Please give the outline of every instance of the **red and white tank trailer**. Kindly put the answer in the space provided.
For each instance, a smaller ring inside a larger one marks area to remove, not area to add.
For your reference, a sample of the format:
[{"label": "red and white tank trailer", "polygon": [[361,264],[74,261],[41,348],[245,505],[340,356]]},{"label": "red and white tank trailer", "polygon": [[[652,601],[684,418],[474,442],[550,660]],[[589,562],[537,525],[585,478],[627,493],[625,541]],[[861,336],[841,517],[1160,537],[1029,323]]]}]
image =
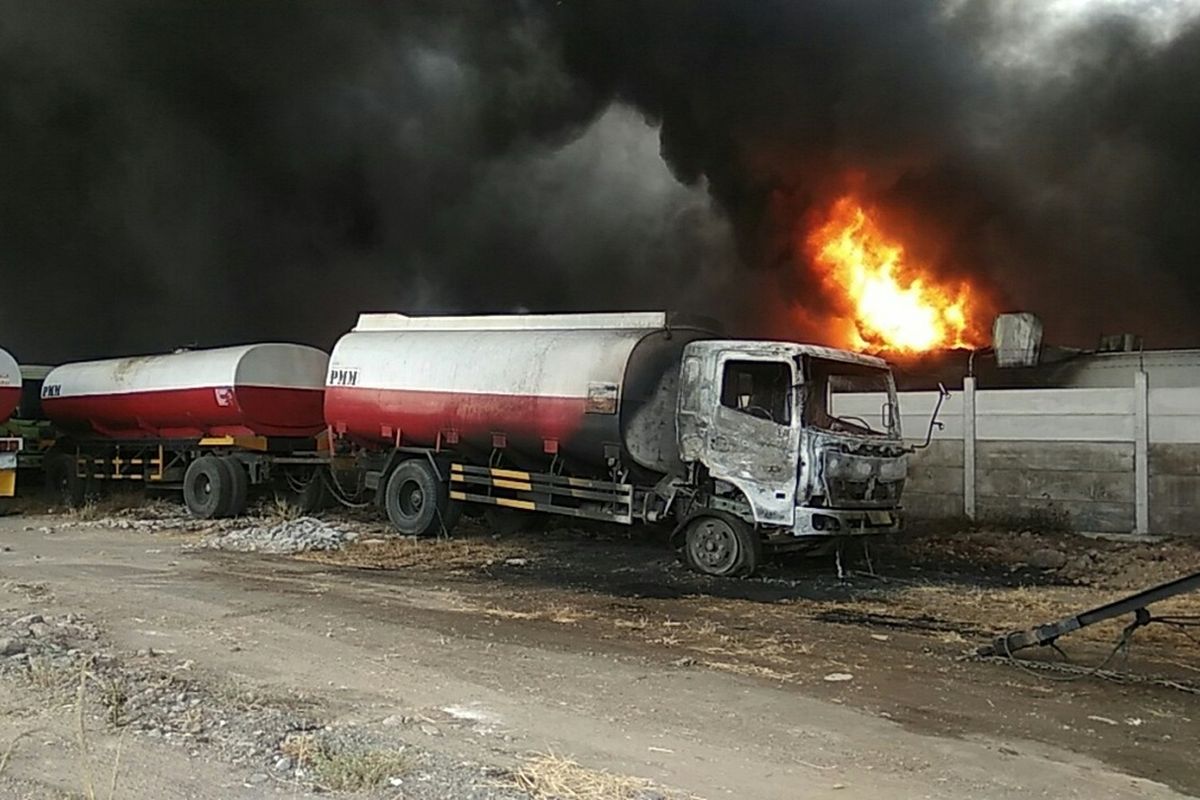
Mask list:
[{"label": "red and white tank trailer", "polygon": [[199,517],[237,516],[245,510],[249,486],[268,485],[295,496],[301,504],[315,509],[320,487],[314,468],[325,457],[315,451],[325,427],[322,416],[323,386],[328,356],[315,348],[291,344],[258,344],[66,364],[52,369],[41,388],[42,409],[60,432],[58,442],[43,461],[48,481],[69,503],[79,504],[92,489],[114,480],[181,489],[188,509]]},{"label": "red and white tank trailer", "polygon": [[[6,351],[0,348],[0,423],[6,422],[17,408],[21,401],[22,383],[21,372],[16,360]],[[24,445],[21,437],[7,436],[0,436],[0,498],[12,497],[15,493],[19,453]]]},{"label": "red and white tank trailer", "polygon": [[[42,393],[45,412],[60,427],[74,432],[60,486],[78,495],[87,481],[127,477],[182,488],[188,509],[202,517],[241,513],[249,486],[272,485],[315,507],[325,494],[346,505],[378,504],[400,533],[421,536],[450,530],[465,504],[624,523],[669,523],[674,544],[696,570],[716,575],[749,574],[767,550],[807,548],[841,537],[898,531],[908,449],[901,440],[895,385],[886,362],[871,356],[787,342],[723,339],[700,327],[674,324],[662,313],[446,317],[364,314],[327,359],[318,351],[294,345],[258,345],[60,366],[47,377]],[[879,421],[837,417],[832,406],[835,392],[876,391],[884,398]]]}]

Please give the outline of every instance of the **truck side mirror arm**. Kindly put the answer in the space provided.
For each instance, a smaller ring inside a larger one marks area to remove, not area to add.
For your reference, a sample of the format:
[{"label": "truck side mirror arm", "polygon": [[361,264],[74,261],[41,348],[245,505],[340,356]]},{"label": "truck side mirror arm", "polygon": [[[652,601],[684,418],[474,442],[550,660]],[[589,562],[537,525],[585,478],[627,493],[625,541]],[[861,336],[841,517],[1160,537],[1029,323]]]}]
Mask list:
[{"label": "truck side mirror arm", "polygon": [[927,434],[923,443],[909,447],[906,451],[911,452],[927,448],[931,443],[933,433],[935,429],[939,431],[944,430],[945,424],[937,419],[944,400],[950,396],[950,393],[940,381],[938,384],[938,398],[931,416],[927,430]]}]

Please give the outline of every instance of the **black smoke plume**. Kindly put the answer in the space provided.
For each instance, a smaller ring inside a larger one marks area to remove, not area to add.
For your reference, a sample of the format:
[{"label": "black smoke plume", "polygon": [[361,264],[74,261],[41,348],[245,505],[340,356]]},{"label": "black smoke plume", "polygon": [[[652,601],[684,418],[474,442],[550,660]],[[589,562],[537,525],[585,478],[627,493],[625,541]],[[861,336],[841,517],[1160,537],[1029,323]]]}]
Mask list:
[{"label": "black smoke plume", "polygon": [[1052,339],[1087,344],[1101,331],[1136,330],[1154,344],[1189,344],[1197,339],[1200,177],[1200,27],[1187,22],[1165,37],[1137,18],[1108,15],[1079,20],[1030,63],[1008,63],[1003,46],[1041,23],[1013,12],[1021,4],[958,2],[672,0],[605,2],[160,2],[28,3],[0,2],[0,343],[27,361],[155,351],[181,345],[287,338],[328,347],[362,309],[452,312],[673,307],[721,316],[736,330],[821,338],[821,329],[780,330],[780,311],[797,302],[820,314],[826,304],[793,244],[797,228],[853,181],[939,272],[969,275],[992,293],[998,306],[1040,311]]}]

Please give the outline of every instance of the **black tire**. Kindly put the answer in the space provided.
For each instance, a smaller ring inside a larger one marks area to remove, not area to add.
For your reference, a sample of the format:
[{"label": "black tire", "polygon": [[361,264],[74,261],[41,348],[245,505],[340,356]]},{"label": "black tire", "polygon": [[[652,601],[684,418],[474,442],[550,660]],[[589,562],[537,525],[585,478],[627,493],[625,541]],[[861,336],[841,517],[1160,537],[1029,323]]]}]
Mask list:
[{"label": "black tire", "polygon": [[70,508],[78,508],[85,504],[87,491],[86,481],[79,476],[75,455],[59,452],[49,453],[44,457],[43,466],[47,491],[53,503],[61,503]]},{"label": "black tire", "polygon": [[233,498],[233,477],[227,464],[218,457],[207,455],[196,459],[189,464],[185,473],[183,484],[183,496],[186,507],[191,515],[204,519],[220,518],[228,514]]},{"label": "black tire", "polygon": [[220,459],[224,464],[229,472],[231,480],[231,494],[229,506],[226,512],[226,516],[235,517],[242,516],[245,512],[247,507],[249,487],[249,475],[246,468],[235,456],[225,456]]},{"label": "black tire", "polygon": [[449,536],[458,524],[463,515],[464,509],[467,504],[461,501],[453,500],[449,499],[448,491],[448,487],[445,487],[446,496],[445,499],[445,509],[441,515],[440,526],[435,532],[439,535]]},{"label": "black tire", "polygon": [[762,557],[762,544],[758,533],[749,525],[740,519],[731,515],[718,513],[708,513],[697,517],[689,522],[684,533],[683,548],[686,563],[692,569],[703,574],[720,577],[748,576],[756,572]]},{"label": "black tire", "polygon": [[422,537],[436,535],[440,533],[449,510],[448,491],[431,464],[426,460],[416,458],[402,461],[389,476],[385,490],[384,505],[388,517],[395,529],[402,534]]}]

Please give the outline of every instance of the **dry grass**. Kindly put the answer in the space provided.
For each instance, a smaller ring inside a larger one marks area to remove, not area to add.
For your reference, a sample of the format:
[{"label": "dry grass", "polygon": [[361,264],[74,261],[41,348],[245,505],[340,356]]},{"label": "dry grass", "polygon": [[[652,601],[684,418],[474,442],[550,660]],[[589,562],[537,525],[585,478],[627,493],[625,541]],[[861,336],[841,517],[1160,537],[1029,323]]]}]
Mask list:
[{"label": "dry grass", "polygon": [[271,498],[263,500],[256,508],[256,512],[265,519],[267,524],[280,524],[294,521],[305,516],[305,512],[297,505],[290,501],[283,495],[276,493]]},{"label": "dry grass", "polygon": [[789,682],[794,681],[801,677],[804,673],[796,671],[779,671],[767,666],[741,661],[734,662],[716,661],[702,661],[702,666],[734,674],[783,682]]},{"label": "dry grass", "polygon": [[454,604],[455,610],[503,619],[543,621],[561,625],[574,625],[597,617],[596,613],[565,603],[551,603],[542,608],[528,609],[509,608],[490,605],[480,605],[460,600]]},{"label": "dry grass", "polygon": [[[886,598],[820,603],[817,610],[833,610],[907,617],[931,617],[962,628],[961,632],[948,631],[945,635],[947,643],[962,643],[979,638],[966,631],[978,630],[996,632],[1025,628],[1052,621],[1116,599],[1125,593],[1090,588],[1046,586],[973,588],[941,585],[917,585],[889,594]],[[1071,634],[1064,642],[1112,643],[1132,617],[1127,617],[1084,628]],[[1136,633],[1136,642],[1144,645],[1190,646],[1186,635],[1174,629],[1152,624]],[[1154,615],[1200,615],[1200,593],[1176,597],[1154,605],[1151,610]]]},{"label": "dry grass", "polygon": [[90,497],[81,505],[73,508],[62,509],[62,515],[69,520],[77,522],[87,522],[105,518],[132,509],[142,508],[153,502],[143,490],[129,486],[121,486],[98,496]]},{"label": "dry grass", "polygon": [[293,759],[297,766],[309,770],[314,783],[328,791],[360,792],[367,791],[384,785],[392,778],[403,776],[412,770],[415,765],[414,758],[401,750],[389,749],[337,752],[331,751],[312,734],[287,737],[280,747],[281,752]]},{"label": "dry grass", "polygon": [[34,728],[25,731],[15,736],[9,743],[0,757],[0,776],[3,776],[18,745],[22,740],[42,730],[41,728]]},{"label": "dry grass", "polygon": [[62,516],[71,521],[76,522],[82,522],[93,521],[105,515],[101,510],[98,502],[93,499],[87,499],[83,504],[78,506],[67,508],[63,511]]},{"label": "dry grass", "polygon": [[379,569],[417,568],[432,569],[472,569],[489,566],[509,558],[529,556],[528,551],[521,546],[487,537],[420,539],[389,537],[382,539],[360,541],[341,550],[324,552],[313,551],[298,555],[301,559],[341,565]]},{"label": "dry grass", "polygon": [[653,792],[655,796],[677,800],[695,797],[665,790],[644,779],[587,768],[570,759],[551,753],[530,755],[511,775],[511,785],[539,800],[637,800]]},{"label": "dry grass", "polygon": [[371,750],[357,753],[328,754],[320,751],[312,760],[313,778],[319,785],[333,791],[359,792],[369,790],[384,785],[391,778],[407,774],[414,766],[413,759],[401,750]]},{"label": "dry grass", "polygon": [[24,677],[35,688],[47,691],[60,691],[73,684],[77,670],[72,666],[58,665],[48,658],[41,656],[35,656],[27,660]]}]

